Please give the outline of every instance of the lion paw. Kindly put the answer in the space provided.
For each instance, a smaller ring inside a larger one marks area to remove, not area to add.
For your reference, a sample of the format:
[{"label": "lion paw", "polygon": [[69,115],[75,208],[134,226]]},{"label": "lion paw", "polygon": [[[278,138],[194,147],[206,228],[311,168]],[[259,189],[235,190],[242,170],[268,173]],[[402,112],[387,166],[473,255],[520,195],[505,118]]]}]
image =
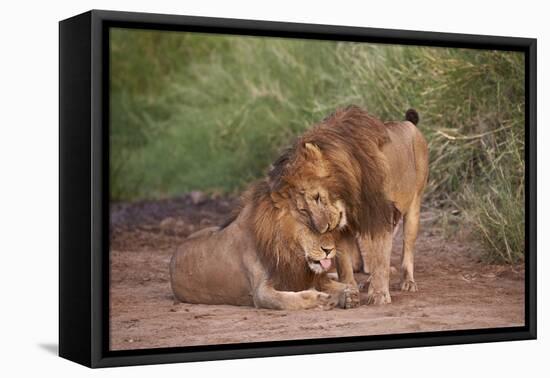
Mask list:
[{"label": "lion paw", "polygon": [[360,306],[360,299],[359,290],[355,288],[347,287],[344,291],[342,295],[342,300],[341,307],[347,309],[355,308]]},{"label": "lion paw", "polygon": [[390,292],[373,292],[367,294],[367,304],[370,305],[380,305],[387,304],[391,303],[391,297],[389,293]]},{"label": "lion paw", "polygon": [[338,301],[336,297],[334,295],[323,293],[319,293],[318,304],[316,307],[325,310],[330,310],[334,308],[338,305]]},{"label": "lion paw", "polygon": [[415,281],[410,280],[406,280],[401,283],[401,291],[416,292],[418,291],[417,285]]},{"label": "lion paw", "polygon": [[308,290],[301,293],[301,296],[304,301],[303,309],[320,308],[326,310],[334,308],[336,304],[334,299],[332,295],[314,290]]}]

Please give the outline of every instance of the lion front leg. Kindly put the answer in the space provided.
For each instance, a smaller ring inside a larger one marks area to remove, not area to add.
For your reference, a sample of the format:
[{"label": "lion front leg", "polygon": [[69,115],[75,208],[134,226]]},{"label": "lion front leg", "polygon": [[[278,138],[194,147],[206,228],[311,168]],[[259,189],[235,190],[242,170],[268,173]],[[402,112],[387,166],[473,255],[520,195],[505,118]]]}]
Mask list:
[{"label": "lion front leg", "polygon": [[354,236],[349,236],[342,239],[338,242],[338,251],[336,259],[336,266],[339,282],[335,282],[327,277],[329,281],[327,291],[335,291],[338,298],[339,298],[338,305],[343,308],[352,308],[360,306],[359,291],[359,287],[354,275],[354,256],[359,253],[357,243]]},{"label": "lion front leg", "polygon": [[271,285],[267,283],[262,283],[256,289],[253,296],[254,305],[258,308],[274,309],[279,310],[299,310],[317,308],[326,309],[330,309],[334,307],[334,300],[330,294],[318,291],[313,289],[296,292],[288,291],[278,291]]},{"label": "lion front leg", "polygon": [[372,247],[370,238],[366,237],[358,236],[356,241],[358,246],[359,253],[362,261],[362,272],[370,276],[371,272],[371,268],[372,264],[371,257],[372,252],[370,253],[367,251],[372,251]]},{"label": "lion front leg", "polygon": [[338,241],[337,245],[336,268],[339,281],[343,283],[357,288],[357,283],[354,274],[355,269],[354,265],[356,265],[354,261],[355,255],[359,254],[356,239],[352,236],[347,236]]},{"label": "lion front leg", "polygon": [[370,270],[370,280],[367,295],[367,304],[386,304],[391,303],[391,298],[389,290],[390,274],[390,261],[392,245],[392,232],[384,232],[383,234],[370,238],[363,236],[360,237],[360,242],[368,245],[369,253],[368,257]]},{"label": "lion front leg", "polygon": [[320,290],[329,294],[330,295],[335,306],[342,308],[347,309],[355,308],[360,306],[360,295],[357,286],[335,281],[327,277],[318,284]]}]

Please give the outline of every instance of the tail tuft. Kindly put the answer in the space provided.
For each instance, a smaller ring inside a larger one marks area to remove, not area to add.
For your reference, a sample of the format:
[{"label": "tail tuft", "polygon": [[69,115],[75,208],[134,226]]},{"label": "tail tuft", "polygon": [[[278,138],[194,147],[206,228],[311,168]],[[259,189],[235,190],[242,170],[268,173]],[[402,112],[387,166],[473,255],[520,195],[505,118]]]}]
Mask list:
[{"label": "tail tuft", "polygon": [[410,122],[414,124],[414,125],[418,125],[419,121],[419,117],[418,112],[414,109],[410,108],[412,109],[407,110],[405,115],[405,119]]}]

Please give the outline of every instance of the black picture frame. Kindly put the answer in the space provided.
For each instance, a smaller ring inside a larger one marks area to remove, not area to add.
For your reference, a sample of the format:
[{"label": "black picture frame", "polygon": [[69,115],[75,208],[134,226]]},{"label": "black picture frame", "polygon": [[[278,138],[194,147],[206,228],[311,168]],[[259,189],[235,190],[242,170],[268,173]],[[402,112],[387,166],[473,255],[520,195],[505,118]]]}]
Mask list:
[{"label": "black picture frame", "polygon": [[[59,22],[59,213],[59,356],[90,367],[101,367],[288,355],[489,342],[534,339],[537,333],[536,300],[536,39],[320,25],[137,13],[93,10]],[[108,29],[112,27],[314,39],[520,51],[525,54],[526,116],[526,223],[525,326],[519,327],[320,339],[118,351],[109,351],[109,132],[109,59]]]}]

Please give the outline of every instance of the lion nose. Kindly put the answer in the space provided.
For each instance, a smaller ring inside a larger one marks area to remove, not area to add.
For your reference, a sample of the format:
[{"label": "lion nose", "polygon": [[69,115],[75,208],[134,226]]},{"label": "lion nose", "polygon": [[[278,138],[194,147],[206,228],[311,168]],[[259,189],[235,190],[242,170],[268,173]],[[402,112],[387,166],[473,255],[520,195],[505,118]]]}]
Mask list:
[{"label": "lion nose", "polygon": [[329,256],[330,254],[334,249],[333,247],[321,247],[321,249],[325,252],[326,256]]}]

